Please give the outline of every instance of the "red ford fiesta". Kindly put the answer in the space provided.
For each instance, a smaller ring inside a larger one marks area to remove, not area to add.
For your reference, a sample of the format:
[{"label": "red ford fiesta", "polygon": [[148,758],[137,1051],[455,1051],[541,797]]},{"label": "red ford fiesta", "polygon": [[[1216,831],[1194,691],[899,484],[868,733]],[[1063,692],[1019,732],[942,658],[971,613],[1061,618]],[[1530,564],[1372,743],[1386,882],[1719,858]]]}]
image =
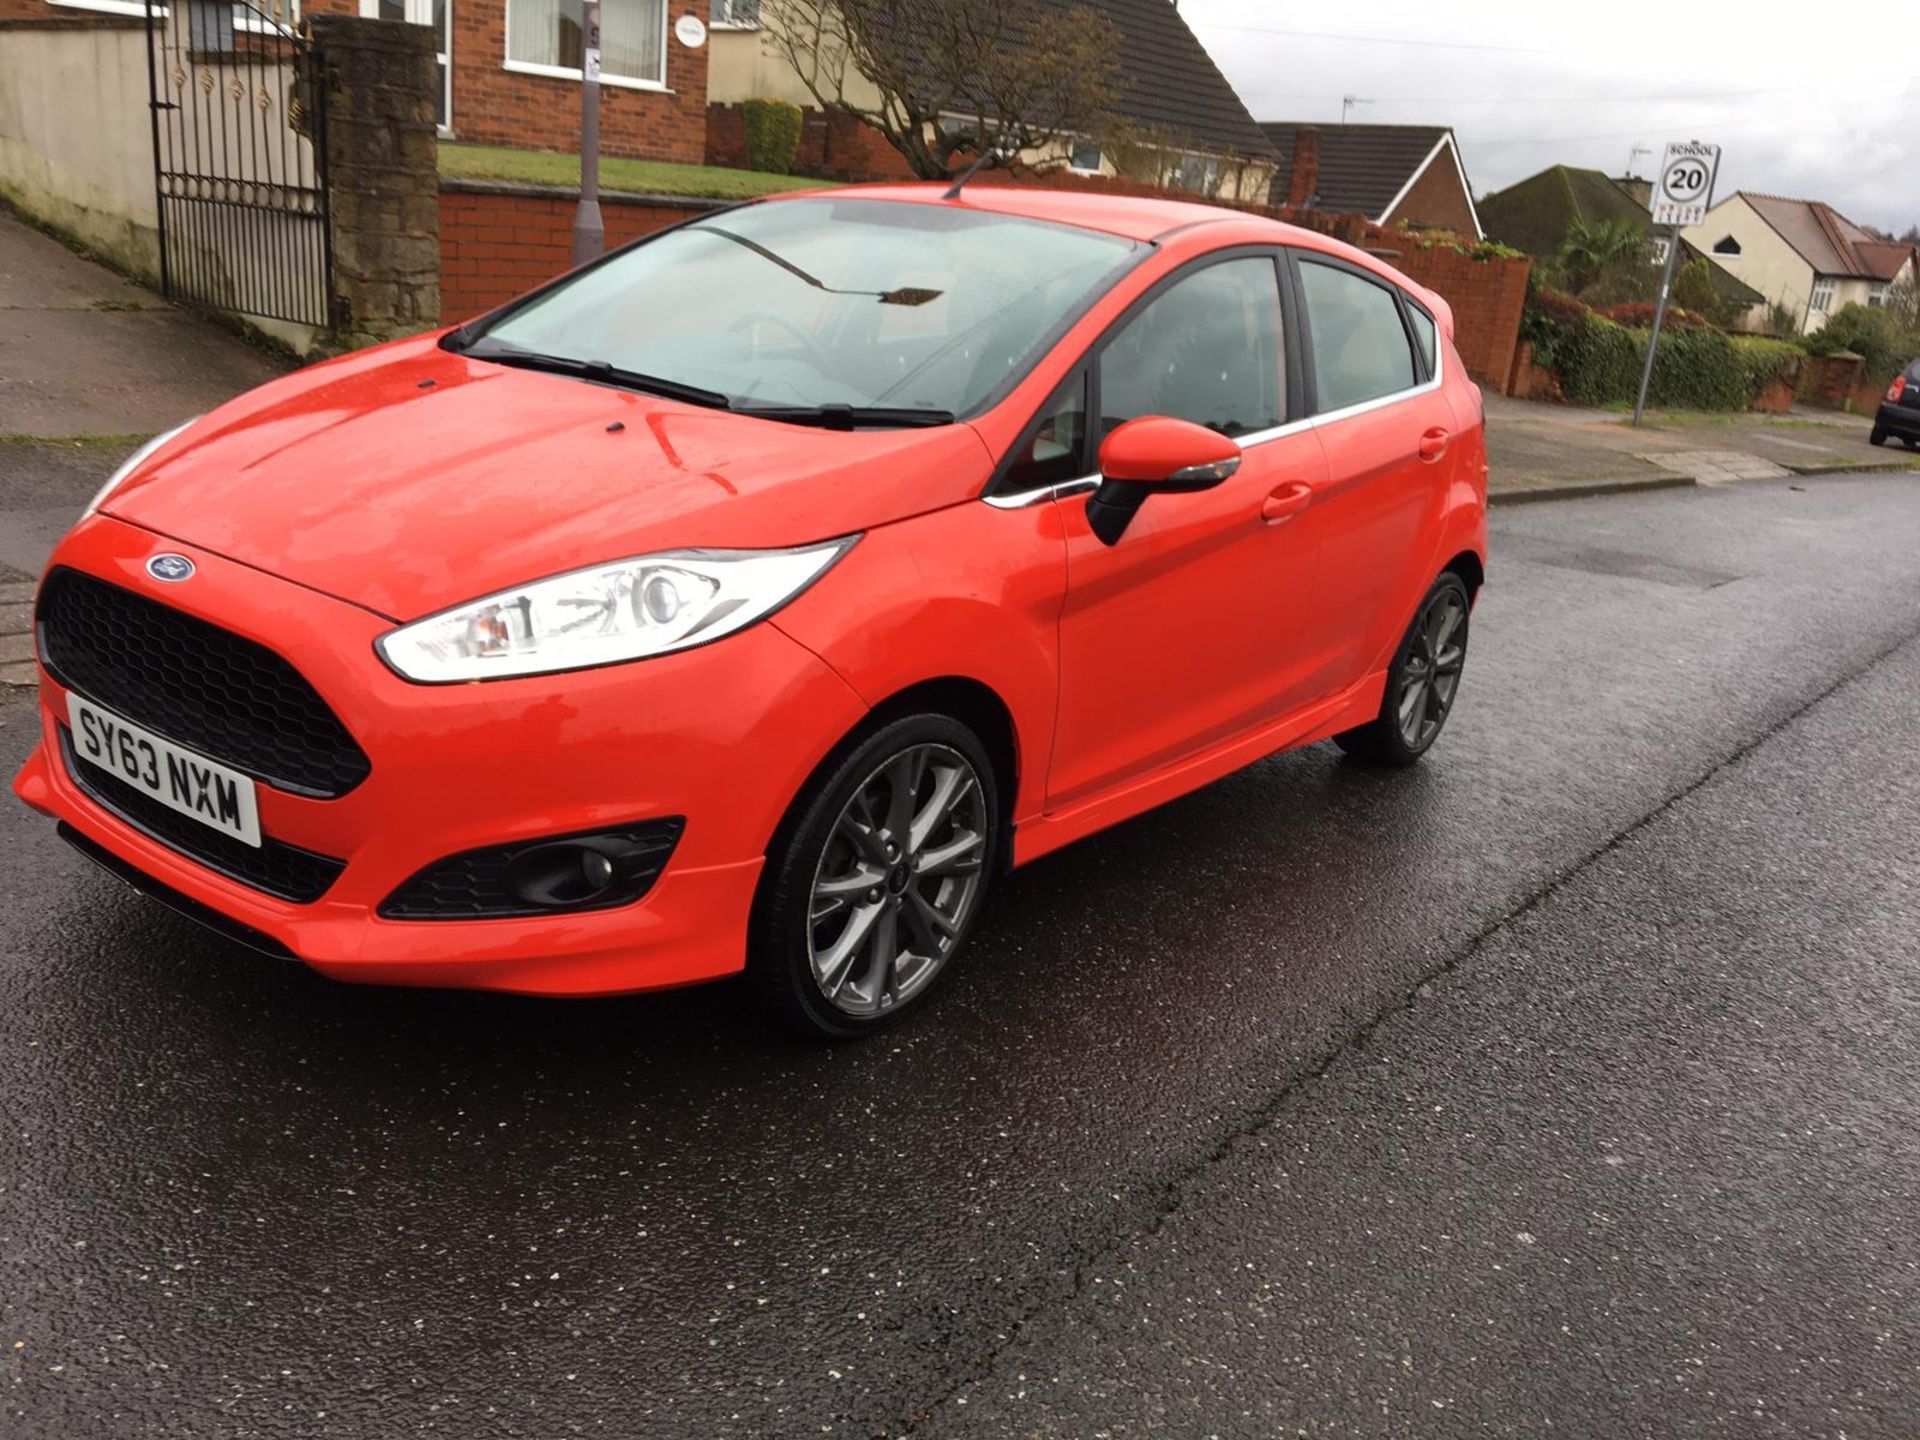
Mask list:
[{"label": "red ford fiesta", "polygon": [[56,551],[37,601],[43,735],[14,788],[92,859],[234,938],[346,980],[588,995],[676,985],[750,970],[792,1019],[830,1037],[861,1035],[921,1001],[965,941],[995,875],[1274,752],[1330,738],[1366,760],[1406,765],[1433,744],[1456,697],[1486,546],[1481,396],[1461,370],[1446,304],[1371,257],[1312,233],[1202,205],[1038,191],[887,186],[756,202],[648,238],[460,328],[367,351],[275,381],[160,439],[123,466]]}]

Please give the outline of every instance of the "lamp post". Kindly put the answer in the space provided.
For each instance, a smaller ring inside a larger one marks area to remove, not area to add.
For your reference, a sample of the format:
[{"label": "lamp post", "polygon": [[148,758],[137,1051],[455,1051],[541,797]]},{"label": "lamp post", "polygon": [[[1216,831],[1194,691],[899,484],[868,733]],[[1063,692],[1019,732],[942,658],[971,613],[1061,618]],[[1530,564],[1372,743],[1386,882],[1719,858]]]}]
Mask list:
[{"label": "lamp post", "polygon": [[599,202],[599,121],[601,40],[599,0],[585,0],[582,9],[583,50],[580,167],[580,196],[572,225],[572,263],[577,266],[600,256],[605,251],[605,230]]}]

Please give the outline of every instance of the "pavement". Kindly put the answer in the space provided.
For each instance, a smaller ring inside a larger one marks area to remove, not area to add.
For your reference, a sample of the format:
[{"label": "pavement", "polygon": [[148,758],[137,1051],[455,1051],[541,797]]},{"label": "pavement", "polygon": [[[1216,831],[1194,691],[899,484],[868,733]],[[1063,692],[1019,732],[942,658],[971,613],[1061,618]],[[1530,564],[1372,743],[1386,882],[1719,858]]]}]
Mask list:
[{"label": "pavement", "polygon": [[27,437],[100,443],[103,437],[144,437],[161,432],[285,371],[289,363],[160,298],[151,291],[89,261],[0,208],[0,443]]},{"label": "pavement", "polygon": [[1797,407],[1785,415],[1647,411],[1638,428],[1621,412],[1516,400],[1492,393],[1486,395],[1490,496],[1496,503],[1568,498],[1581,495],[1843,472],[1920,469],[1920,456],[1896,443],[1874,448],[1868,441],[1872,417]]},{"label": "pavement", "polygon": [[[1500,509],[1461,702],[1427,763],[1393,775],[1349,765],[1328,745],[1272,759],[1010,876],[937,1003],[873,1045],[816,1049],[764,1028],[736,985],[594,1003],[353,989],[232,949],[97,874],[18,805],[0,816],[0,1431],[11,1438],[820,1435],[1706,1435],[1911,1440],[1920,1417],[1920,859],[1913,844],[1920,715],[1920,484],[1877,475],[1749,482]],[[34,731],[27,696],[0,694],[0,764],[17,764]]]}]

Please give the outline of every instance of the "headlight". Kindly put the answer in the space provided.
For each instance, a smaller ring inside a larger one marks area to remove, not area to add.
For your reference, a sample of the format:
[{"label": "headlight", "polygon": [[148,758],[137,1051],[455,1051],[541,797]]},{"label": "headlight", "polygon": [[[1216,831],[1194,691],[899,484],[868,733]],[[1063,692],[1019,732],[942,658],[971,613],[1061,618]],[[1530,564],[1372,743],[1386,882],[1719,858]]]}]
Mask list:
[{"label": "headlight", "polygon": [[103,502],[148,458],[157,450],[194,423],[197,416],[145,442],[114,472],[88,503],[82,513],[83,520],[95,513]]},{"label": "headlight", "polygon": [[380,654],[403,678],[424,683],[466,681],[569,670],[654,656],[707,643],[767,616],[800,593],[853,545],[857,536],[802,548],[766,551],[684,551],[634,558],[563,574],[464,604],[392,631],[377,642]]}]

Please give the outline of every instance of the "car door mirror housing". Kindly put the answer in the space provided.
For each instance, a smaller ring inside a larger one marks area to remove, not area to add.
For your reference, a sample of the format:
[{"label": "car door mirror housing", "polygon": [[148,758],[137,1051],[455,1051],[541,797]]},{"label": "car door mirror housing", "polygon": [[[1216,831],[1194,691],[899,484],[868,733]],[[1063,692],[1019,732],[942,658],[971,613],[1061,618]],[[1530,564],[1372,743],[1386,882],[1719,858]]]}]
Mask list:
[{"label": "car door mirror housing", "polygon": [[1240,466],[1243,453],[1235,440],[1198,424],[1166,416],[1144,416],[1121,424],[1106,437],[1099,450],[1101,484],[1088,501],[1087,516],[1094,535],[1109,546],[1116,543],[1149,495],[1192,492],[1212,488],[1232,476]]}]

